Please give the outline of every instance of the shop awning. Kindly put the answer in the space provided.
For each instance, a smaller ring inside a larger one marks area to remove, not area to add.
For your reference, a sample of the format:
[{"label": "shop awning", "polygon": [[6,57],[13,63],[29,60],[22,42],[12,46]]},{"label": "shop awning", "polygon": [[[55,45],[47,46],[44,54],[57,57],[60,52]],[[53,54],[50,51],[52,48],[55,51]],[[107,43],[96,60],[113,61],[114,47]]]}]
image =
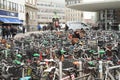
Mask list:
[{"label": "shop awning", "polygon": [[9,24],[7,23],[14,24],[22,24],[22,23],[19,19],[15,18],[10,18],[0,17],[0,22],[6,23]]}]

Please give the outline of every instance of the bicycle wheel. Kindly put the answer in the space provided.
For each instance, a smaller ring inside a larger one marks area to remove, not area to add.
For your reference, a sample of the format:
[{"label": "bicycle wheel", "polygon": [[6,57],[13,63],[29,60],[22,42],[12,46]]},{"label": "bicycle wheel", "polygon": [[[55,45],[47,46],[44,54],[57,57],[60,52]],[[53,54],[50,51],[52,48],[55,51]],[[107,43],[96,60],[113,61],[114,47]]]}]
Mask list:
[{"label": "bicycle wheel", "polygon": [[120,78],[120,72],[116,70],[116,72],[115,77],[114,75],[115,80],[119,80]]},{"label": "bicycle wheel", "polygon": [[85,53],[80,55],[82,56],[80,57],[87,59],[88,57],[89,56]]},{"label": "bicycle wheel", "polygon": [[112,76],[116,79],[114,80],[119,80],[120,78],[120,73],[117,69],[112,71]]},{"label": "bicycle wheel", "polygon": [[86,80],[95,80],[95,77],[93,75],[89,75]]},{"label": "bicycle wheel", "polygon": [[104,74],[104,79],[102,80],[115,80],[113,76],[109,71],[107,76],[105,75]]}]

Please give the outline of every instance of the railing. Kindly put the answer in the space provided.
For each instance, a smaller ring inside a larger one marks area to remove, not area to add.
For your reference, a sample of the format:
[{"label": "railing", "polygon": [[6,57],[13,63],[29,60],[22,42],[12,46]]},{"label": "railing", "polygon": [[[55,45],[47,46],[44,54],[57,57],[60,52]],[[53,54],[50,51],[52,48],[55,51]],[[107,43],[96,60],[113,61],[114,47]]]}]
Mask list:
[{"label": "railing", "polygon": [[82,0],[66,0],[66,6],[69,5],[82,3]]},{"label": "railing", "polygon": [[115,1],[120,1],[120,0],[101,0],[97,1],[97,0],[96,1],[92,0],[94,1],[90,0],[66,0],[66,6],[73,5],[73,4],[86,3],[98,2],[102,2]]}]

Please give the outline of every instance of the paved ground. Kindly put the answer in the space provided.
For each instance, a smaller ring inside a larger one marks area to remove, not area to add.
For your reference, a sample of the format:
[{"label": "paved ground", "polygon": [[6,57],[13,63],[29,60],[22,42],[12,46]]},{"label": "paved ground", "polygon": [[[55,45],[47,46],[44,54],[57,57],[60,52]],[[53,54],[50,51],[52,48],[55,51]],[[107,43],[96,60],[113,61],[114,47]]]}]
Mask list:
[{"label": "paved ground", "polygon": [[[19,38],[24,37],[32,33],[40,33],[44,31],[33,31],[31,32],[26,32],[25,34],[21,33],[19,33],[14,37],[15,39]],[[2,37],[0,34],[0,39],[1,41]]]},{"label": "paved ground", "polygon": [[35,31],[31,32],[26,32],[25,34],[21,33],[19,33],[14,37],[15,39],[19,38],[24,37],[32,33],[41,33],[43,31]]}]

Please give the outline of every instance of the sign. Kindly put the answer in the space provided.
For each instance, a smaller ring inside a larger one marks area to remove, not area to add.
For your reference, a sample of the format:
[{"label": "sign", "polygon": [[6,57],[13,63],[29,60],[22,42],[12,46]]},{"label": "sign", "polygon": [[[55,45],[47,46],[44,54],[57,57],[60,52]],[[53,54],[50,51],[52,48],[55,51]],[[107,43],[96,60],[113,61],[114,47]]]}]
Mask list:
[{"label": "sign", "polygon": [[[70,80],[70,76],[68,76],[61,79],[62,80]],[[73,75],[71,75],[72,79],[73,80],[75,79],[75,76]]]},{"label": "sign", "polygon": [[18,13],[12,12],[1,10],[0,11],[0,15],[1,15],[7,16],[18,17]]}]

